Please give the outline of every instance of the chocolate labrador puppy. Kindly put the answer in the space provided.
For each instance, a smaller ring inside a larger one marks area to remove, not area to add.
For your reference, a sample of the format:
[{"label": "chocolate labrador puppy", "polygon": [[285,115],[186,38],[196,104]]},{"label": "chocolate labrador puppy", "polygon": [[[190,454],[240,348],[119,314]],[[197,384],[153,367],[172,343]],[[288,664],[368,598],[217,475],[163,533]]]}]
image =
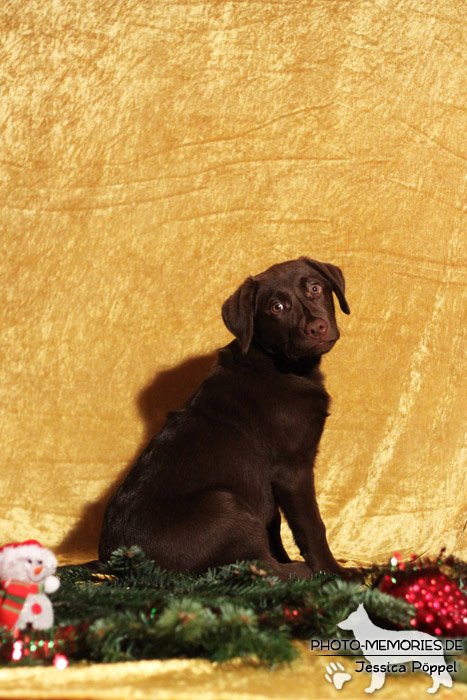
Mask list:
[{"label": "chocolate labrador puppy", "polygon": [[[344,277],[339,267],[303,257],[273,266],[255,277],[249,277],[222,306],[223,320],[236,339],[219,351],[218,364],[183,408],[170,414],[164,427],[149,443],[108,505],[104,519],[99,548],[100,559],[105,561],[116,547],[139,545],[158,565],[166,570],[200,572],[212,567],[242,560],[260,560],[282,579],[294,574],[304,578],[317,571],[342,572],[328,545],[315,494],[313,467],[330,402],[319,368],[321,356],[331,350],[339,337],[333,302],[334,292],[344,313],[350,313],[344,293]],[[285,515],[304,560],[291,563],[280,537],[281,509]]]}]

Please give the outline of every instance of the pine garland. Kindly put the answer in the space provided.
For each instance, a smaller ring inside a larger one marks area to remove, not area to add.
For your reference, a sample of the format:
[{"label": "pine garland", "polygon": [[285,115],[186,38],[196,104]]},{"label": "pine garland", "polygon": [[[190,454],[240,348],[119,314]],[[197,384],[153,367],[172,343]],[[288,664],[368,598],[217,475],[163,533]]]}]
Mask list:
[{"label": "pine garland", "polygon": [[[58,570],[62,586],[51,596],[55,613],[55,627],[45,632],[1,633],[0,664],[50,664],[59,652],[72,662],[84,659],[94,662],[108,662],[177,657],[199,657],[221,662],[236,657],[252,658],[271,667],[292,661],[298,653],[292,639],[341,638],[349,635],[336,626],[362,602],[373,619],[383,628],[408,629],[415,610],[409,602],[380,591],[378,585],[395,567],[373,567],[366,571],[366,584],[342,580],[334,576],[319,574],[310,579],[294,579],[284,582],[272,576],[257,563],[244,562],[219,568],[198,576],[168,573],[159,569],[137,547],[113,553],[102,574],[83,566],[66,566]],[[450,558],[441,561],[441,565],[450,569],[459,581],[467,581],[467,564]],[[440,562],[418,562],[421,568],[439,566]]]}]

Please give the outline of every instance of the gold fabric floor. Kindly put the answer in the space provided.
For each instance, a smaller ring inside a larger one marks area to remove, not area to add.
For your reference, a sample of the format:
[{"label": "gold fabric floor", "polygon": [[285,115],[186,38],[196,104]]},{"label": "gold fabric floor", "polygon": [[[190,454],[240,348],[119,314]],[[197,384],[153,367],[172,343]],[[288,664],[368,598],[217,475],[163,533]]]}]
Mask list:
[{"label": "gold fabric floor", "polygon": [[[309,652],[305,643],[300,643],[301,657],[292,666],[270,671],[259,669],[254,665],[237,662],[215,664],[202,660],[188,660],[148,661],[75,667],[60,671],[53,668],[0,669],[0,697],[60,700],[64,698],[80,700],[125,700],[130,698],[140,700],[240,700],[259,700],[265,698],[275,698],[282,700],[323,700],[333,698],[357,700],[367,696],[365,689],[369,684],[369,676],[364,673],[354,673],[349,659],[340,660],[353,677],[339,691],[325,680],[326,666],[331,658],[314,656]],[[423,673],[388,678],[376,697],[386,700],[420,700],[431,685],[431,679]],[[441,699],[460,700],[467,698],[467,686],[456,683],[452,689],[440,688],[434,697]]]}]

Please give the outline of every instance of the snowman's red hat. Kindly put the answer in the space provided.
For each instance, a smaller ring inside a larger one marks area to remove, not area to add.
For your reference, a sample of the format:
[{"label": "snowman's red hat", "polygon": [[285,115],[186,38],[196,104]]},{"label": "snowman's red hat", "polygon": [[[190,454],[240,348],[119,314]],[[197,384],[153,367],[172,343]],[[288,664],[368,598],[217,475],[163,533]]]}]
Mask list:
[{"label": "snowman's red hat", "polygon": [[5,549],[9,548],[13,548],[32,545],[42,548],[44,547],[36,540],[27,540],[22,542],[16,543],[9,543],[0,547],[0,553]]}]

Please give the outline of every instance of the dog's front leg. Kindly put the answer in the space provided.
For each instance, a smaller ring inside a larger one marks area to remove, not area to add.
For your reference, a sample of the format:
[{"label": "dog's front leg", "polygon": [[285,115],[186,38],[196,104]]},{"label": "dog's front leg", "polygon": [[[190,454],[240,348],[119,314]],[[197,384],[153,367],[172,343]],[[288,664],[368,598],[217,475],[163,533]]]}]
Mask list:
[{"label": "dog's front leg", "polygon": [[281,535],[281,515],[278,509],[267,529],[271,554],[279,563],[290,563],[291,561],[283,545]]},{"label": "dog's front leg", "polygon": [[372,671],[371,680],[370,686],[365,689],[365,693],[372,693],[376,690],[380,689],[384,685],[385,679],[385,672],[380,671],[376,672],[377,671]]},{"label": "dog's front leg", "polygon": [[289,470],[272,483],[276,500],[282,509],[291,529],[301,553],[308,565],[315,571],[325,571],[341,573],[345,571],[337,562],[330,551],[326,536],[326,529],[320,514],[316,498],[313,475],[313,471],[308,466],[293,473]]}]

